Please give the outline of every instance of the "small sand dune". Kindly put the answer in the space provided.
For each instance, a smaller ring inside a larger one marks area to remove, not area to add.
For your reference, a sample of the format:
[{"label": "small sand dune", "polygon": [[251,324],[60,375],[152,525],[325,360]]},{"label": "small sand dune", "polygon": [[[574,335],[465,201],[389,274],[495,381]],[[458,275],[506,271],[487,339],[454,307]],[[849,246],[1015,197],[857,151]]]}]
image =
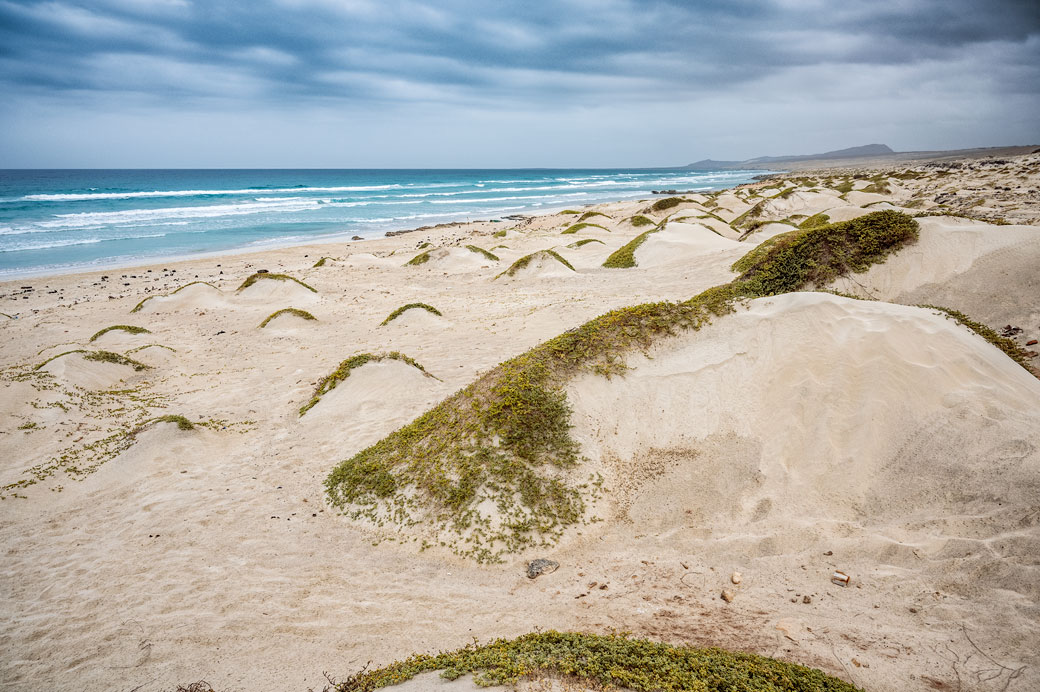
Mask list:
[{"label": "small sand dune", "polygon": [[235,301],[240,303],[269,305],[273,307],[279,304],[284,305],[288,303],[309,305],[320,301],[320,297],[317,292],[295,280],[288,278],[281,279],[270,278],[257,280],[251,285],[237,291],[235,295]]},{"label": "small sand dune", "polygon": [[127,380],[137,373],[131,366],[107,362],[84,359],[85,353],[67,353],[47,362],[40,370],[50,374],[59,382],[89,390],[108,389],[122,381]]},{"label": "small sand dune", "polygon": [[169,294],[150,297],[144,301],[136,312],[141,313],[172,312],[199,309],[214,309],[228,306],[227,296],[219,289],[209,284],[201,282],[196,282],[180,288]]},{"label": "small sand dune", "polygon": [[687,261],[692,258],[736,250],[743,252],[747,249],[736,241],[721,237],[706,226],[696,223],[668,223],[662,231],[651,234],[635,251],[636,266],[646,268]]}]

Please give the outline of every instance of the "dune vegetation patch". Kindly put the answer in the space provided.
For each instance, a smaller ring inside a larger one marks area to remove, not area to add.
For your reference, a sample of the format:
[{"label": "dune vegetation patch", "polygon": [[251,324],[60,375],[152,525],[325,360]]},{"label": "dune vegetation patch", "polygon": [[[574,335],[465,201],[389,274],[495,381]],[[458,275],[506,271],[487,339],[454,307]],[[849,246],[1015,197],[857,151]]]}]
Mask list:
[{"label": "dune vegetation patch", "polygon": [[498,262],[500,258],[488,251],[475,245],[465,245],[464,247],[474,253],[481,255],[490,261]]},{"label": "dune vegetation patch", "polygon": [[312,292],[317,293],[316,289],[296,278],[286,274],[273,273],[267,272],[257,272],[246,278],[240,286],[236,289],[239,293],[260,281],[265,280],[281,281],[282,282],[289,281],[294,282]]},{"label": "dune vegetation patch", "polygon": [[430,260],[430,250],[426,250],[416,255],[406,262],[404,266],[419,266],[426,263]]},{"label": "dune vegetation patch", "polygon": [[305,310],[290,307],[281,309],[271,314],[262,321],[257,327],[261,329],[265,327],[274,319],[282,315],[292,315],[308,321],[317,321],[317,318]]},{"label": "dune vegetation patch", "polygon": [[64,356],[77,353],[84,354],[82,357],[86,360],[109,363],[131,367],[136,371],[140,371],[151,368],[150,366],[128,357],[114,352],[103,350],[93,351],[89,351],[82,349],[74,349],[53,356],[34,367],[34,370],[40,370],[49,363]]},{"label": "dune vegetation patch", "polygon": [[648,217],[640,214],[638,214],[625,219],[625,220],[635,227],[643,227],[657,225],[654,221]]},{"label": "dune vegetation patch", "polygon": [[858,692],[856,687],[813,668],[747,653],[731,652],[717,648],[699,649],[631,638],[623,634],[604,635],[550,631],[524,635],[514,639],[499,639],[483,645],[473,643],[461,649],[434,655],[418,654],[378,669],[361,671],[333,685],[333,692],[365,692],[394,685],[426,672],[439,671],[442,678],[452,681],[470,673],[478,686],[514,686],[521,680],[563,676],[593,689],[622,689],[654,692]]},{"label": "dune vegetation patch", "polygon": [[590,218],[597,216],[601,216],[605,218],[610,219],[611,217],[604,213],[597,211],[587,211],[580,216],[578,220],[580,222],[585,221]]},{"label": "dune vegetation patch", "polygon": [[503,230],[495,231],[492,235],[493,237],[500,238],[505,238],[507,235],[507,229],[501,229]]},{"label": "dune vegetation patch", "polygon": [[761,200],[745,212],[733,220],[729,225],[736,230],[746,230],[752,225],[758,223],[758,219],[764,211],[765,204],[768,200]]},{"label": "dune vegetation patch", "polygon": [[145,334],[151,333],[151,331],[145,328],[131,325],[113,325],[100,330],[90,337],[89,342],[93,342],[105,334],[111,331],[122,331],[132,335]]},{"label": "dune vegetation patch", "polygon": [[686,200],[680,197],[670,197],[666,198],[660,199],[653,203],[648,209],[650,211],[663,211],[677,206]]},{"label": "dune vegetation patch", "polygon": [[519,271],[527,267],[533,261],[537,259],[550,259],[560,263],[572,271],[576,271],[572,265],[564,258],[552,249],[548,249],[535,252],[520,258],[513,263],[509,268],[494,278],[499,278],[504,275],[512,277]]},{"label": "dune vegetation patch", "polygon": [[163,344],[154,343],[150,344],[147,344],[135,347],[128,350],[124,353],[127,355],[138,352],[150,348],[160,348],[165,349],[171,352],[176,352],[175,348]]},{"label": "dune vegetation patch", "polygon": [[378,362],[386,360],[396,360],[407,364],[419,370],[427,377],[434,377],[420,364],[410,357],[397,351],[386,353],[363,353],[355,355],[341,362],[333,372],[318,381],[311,399],[299,409],[299,415],[302,416],[319,402],[322,396],[333,390],[339,383],[347,379],[350,375],[351,371],[371,362]]},{"label": "dune vegetation patch", "polygon": [[327,256],[322,256],[311,268],[317,268],[324,267],[329,260],[339,261],[339,258]]},{"label": "dune vegetation patch", "polygon": [[634,254],[636,250],[648,239],[650,235],[659,232],[664,226],[659,226],[651,230],[644,232],[611,254],[604,262],[602,266],[606,268],[631,268],[637,266]]},{"label": "dune vegetation patch", "polygon": [[183,285],[172,291],[166,294],[149,296],[141,300],[130,312],[134,313],[138,312],[142,309],[146,302],[154,298],[161,297],[168,297],[174,295],[187,288],[194,285],[205,285],[220,291],[218,287],[208,281],[193,281]]},{"label": "dune vegetation patch", "polygon": [[807,218],[798,225],[798,228],[803,229],[809,229],[827,225],[831,219],[826,213],[820,212]]},{"label": "dune vegetation patch", "polygon": [[336,466],[324,482],[330,502],[348,516],[403,531],[426,532],[436,543],[480,562],[501,562],[503,555],[531,547],[553,545],[566,527],[586,520],[586,504],[598,496],[601,479],[581,471],[578,444],[571,436],[570,410],[564,387],[569,380],[583,371],[608,377],[626,371],[625,353],[648,349],[657,339],[709,325],[712,319],[734,311],[739,301],[799,290],[853,271],[862,271],[917,238],[918,224],[906,215],[886,210],[822,228],[794,232],[745,263],[737,280],[709,289],[684,302],[651,303],[613,310],[504,362],[402,428]]},{"label": "dune vegetation patch", "polygon": [[442,313],[436,308],[425,303],[417,302],[403,305],[391,312],[379,325],[384,326],[398,317],[405,312],[412,309],[422,309],[436,316],[442,316]]},{"label": "dune vegetation patch", "polygon": [[567,245],[568,248],[575,249],[579,248],[591,243],[595,243],[606,244],[602,242],[604,241],[594,238],[586,238]]},{"label": "dune vegetation patch", "polygon": [[575,210],[566,209],[566,210],[559,211],[558,214],[565,215],[578,215],[582,212]]},{"label": "dune vegetation patch", "polygon": [[608,229],[601,225],[593,223],[579,222],[562,231],[561,234],[573,234],[590,227],[598,228],[602,230],[610,232]]},{"label": "dune vegetation patch", "polygon": [[163,423],[168,423],[175,424],[179,430],[186,431],[190,431],[195,429],[196,425],[183,415],[173,414],[167,414],[150,419],[146,421],[130,434],[136,434],[148,427]]}]

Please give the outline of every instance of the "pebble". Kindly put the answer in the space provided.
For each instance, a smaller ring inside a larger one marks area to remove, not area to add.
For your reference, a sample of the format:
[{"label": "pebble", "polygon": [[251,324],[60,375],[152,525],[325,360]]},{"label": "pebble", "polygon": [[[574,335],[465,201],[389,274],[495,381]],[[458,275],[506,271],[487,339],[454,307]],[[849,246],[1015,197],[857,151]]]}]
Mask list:
[{"label": "pebble", "polygon": [[802,600],[803,604],[811,604],[812,600],[811,596],[807,595],[805,595]]},{"label": "pebble", "polygon": [[730,604],[734,600],[736,593],[732,590],[728,589],[724,589],[721,594],[721,599]]},{"label": "pebble", "polygon": [[535,559],[527,565],[526,575],[530,579],[534,579],[544,574],[552,573],[558,569],[560,563],[546,559]]},{"label": "pebble", "polygon": [[740,584],[742,581],[742,574],[739,572],[733,572],[730,578],[731,582],[736,585]]}]

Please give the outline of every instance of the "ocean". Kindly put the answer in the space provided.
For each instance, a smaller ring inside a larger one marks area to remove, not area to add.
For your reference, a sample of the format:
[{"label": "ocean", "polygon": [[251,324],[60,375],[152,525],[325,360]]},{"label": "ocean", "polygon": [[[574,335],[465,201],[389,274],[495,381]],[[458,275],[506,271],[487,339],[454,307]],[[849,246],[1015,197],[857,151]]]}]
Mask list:
[{"label": "ocean", "polygon": [[650,197],[653,190],[709,191],[747,182],[764,171],[692,171],[675,169],[321,170],[0,170],[0,279],[117,267],[198,255],[268,248],[340,239],[380,237],[389,231],[455,221],[496,219],[515,214],[536,214],[601,202]]}]

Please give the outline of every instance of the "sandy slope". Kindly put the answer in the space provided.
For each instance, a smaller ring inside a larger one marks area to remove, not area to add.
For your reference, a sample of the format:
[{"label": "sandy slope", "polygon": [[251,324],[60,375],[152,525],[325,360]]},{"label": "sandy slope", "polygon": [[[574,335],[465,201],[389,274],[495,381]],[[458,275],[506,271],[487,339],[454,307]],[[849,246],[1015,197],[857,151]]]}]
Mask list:
[{"label": "sandy slope", "polygon": [[[132,270],[51,278],[0,287],[10,320],[0,321],[0,482],[24,479],[26,469],[167,412],[213,423],[189,432],[165,423],[145,427],[128,447],[78,482],[63,471],[0,502],[0,687],[7,689],[162,689],[203,677],[219,689],[320,689],[325,669],[341,676],[365,664],[548,627],[604,632],[613,627],[668,641],[745,649],[813,665],[875,690],[1028,690],[1040,687],[1039,549],[1040,382],[977,336],[926,309],[807,292],[755,301],[706,328],[629,356],[632,369],[623,379],[579,378],[569,388],[577,439],[611,491],[595,511],[604,521],[574,529],[546,555],[561,562],[559,571],[531,582],[522,575],[527,554],[501,566],[480,566],[361,530],[326,507],[321,483],[334,464],[380,439],[503,360],[610,309],[647,301],[684,299],[733,277],[729,266],[766,234],[737,243],[687,219],[648,237],[633,269],[602,269],[602,259],[643,231],[617,222],[647,208],[643,203],[601,205],[609,232],[560,236],[574,216],[535,217],[518,223],[501,239],[502,224],[478,223],[363,243],[297,248]],[[856,280],[886,300],[914,303],[929,295],[985,321],[997,315],[1034,330],[1036,228],[923,218],[921,241]],[[360,367],[301,418],[316,381],[354,353],[395,350],[416,358],[437,380],[397,360]],[[66,355],[47,367],[50,377],[29,376],[30,367],[68,349],[127,348],[162,343],[130,354],[153,368],[143,371]],[[766,222],[833,204],[844,216],[856,213],[839,194],[792,193]],[[578,271],[540,264],[507,280],[493,277],[524,254],[555,247]],[[234,289],[258,268],[291,274],[319,290],[268,280],[245,296]],[[88,344],[89,335],[112,323],[146,326],[152,334]],[[720,197],[731,218],[757,201],[745,188]],[[258,331],[263,318],[290,305],[306,309],[319,319],[280,318]],[[426,265],[404,267],[423,241],[446,250]],[[390,311],[412,301],[432,304],[444,317],[413,309],[381,327]],[[689,217],[713,201],[704,196],[654,217]],[[197,286],[130,311],[143,297],[167,294],[197,277],[219,287]],[[745,574],[733,604],[717,597],[734,569]],[[909,182],[890,198],[901,204],[933,181]],[[469,243],[495,250],[497,264],[463,248]],[[853,575],[851,588],[829,582],[834,568]],[[982,295],[1011,296],[990,313]],[[604,241],[571,250],[565,245],[593,236]],[[312,269],[322,254],[339,258]]]}]

